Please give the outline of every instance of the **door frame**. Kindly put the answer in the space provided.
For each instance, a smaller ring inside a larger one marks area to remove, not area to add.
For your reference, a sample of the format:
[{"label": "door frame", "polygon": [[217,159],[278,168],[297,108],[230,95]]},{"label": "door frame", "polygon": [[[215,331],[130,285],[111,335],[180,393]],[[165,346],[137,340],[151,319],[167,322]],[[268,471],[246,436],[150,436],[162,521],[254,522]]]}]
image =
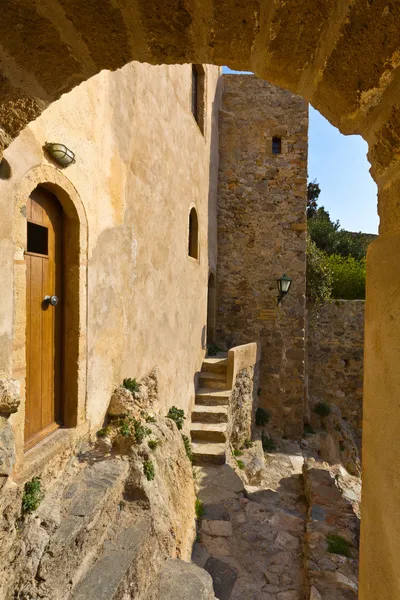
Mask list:
[{"label": "door frame", "polygon": [[27,241],[26,212],[27,199],[32,191],[39,186],[54,194],[62,206],[64,215],[63,239],[64,249],[64,282],[62,361],[62,413],[63,427],[75,428],[86,422],[87,368],[86,334],[87,330],[87,274],[88,230],[86,213],[82,202],[73,184],[57,169],[47,164],[31,169],[22,180],[17,193],[14,211],[13,233],[14,249],[14,315],[13,338],[13,377],[21,383],[21,406],[13,421],[15,434],[17,463],[23,459],[24,446],[26,366],[26,269],[24,255]]}]

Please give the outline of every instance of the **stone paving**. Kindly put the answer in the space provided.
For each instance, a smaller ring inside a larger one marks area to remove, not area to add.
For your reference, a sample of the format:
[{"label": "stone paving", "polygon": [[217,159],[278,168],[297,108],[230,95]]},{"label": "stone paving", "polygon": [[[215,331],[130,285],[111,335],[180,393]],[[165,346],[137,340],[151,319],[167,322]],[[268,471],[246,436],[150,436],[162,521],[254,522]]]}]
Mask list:
[{"label": "stone paving", "polygon": [[[220,600],[352,600],[357,598],[357,552],[359,520],[357,514],[359,505],[360,479],[348,476],[342,467],[331,467],[322,461],[317,462],[304,456],[299,446],[289,442],[282,442],[284,448],[275,453],[264,455],[258,446],[245,452],[241,459],[245,469],[238,468],[237,462],[232,456],[229,465],[196,467],[198,496],[204,503],[204,513],[200,523],[192,558],[195,563],[208,571],[213,579],[215,596]],[[331,533],[347,536],[352,547],[351,557],[346,557],[328,553],[326,536]]]},{"label": "stone paving", "polygon": [[[215,595],[220,600],[301,600],[304,596],[303,557],[302,547],[305,530],[306,506],[302,482],[301,470],[294,468],[290,460],[283,456],[271,459],[277,464],[271,469],[275,472],[276,485],[266,490],[248,486],[246,491],[241,479],[231,466],[198,468],[199,497],[204,501],[205,509],[199,532],[199,541],[195,544],[193,560],[208,571],[213,578]],[[280,466],[280,472],[276,472],[276,465]]]}]

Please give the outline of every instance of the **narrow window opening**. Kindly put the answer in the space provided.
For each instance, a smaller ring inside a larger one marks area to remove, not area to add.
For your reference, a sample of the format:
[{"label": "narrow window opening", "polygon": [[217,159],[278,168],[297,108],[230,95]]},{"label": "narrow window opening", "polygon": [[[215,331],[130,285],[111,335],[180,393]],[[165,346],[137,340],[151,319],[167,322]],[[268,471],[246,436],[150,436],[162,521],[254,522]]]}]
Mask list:
[{"label": "narrow window opening", "polygon": [[27,222],[27,252],[29,252],[44,255],[48,255],[48,228],[31,222]]},{"label": "narrow window opening", "polygon": [[198,259],[198,219],[197,214],[195,208],[192,208],[189,215],[189,231],[188,248],[188,252],[189,256],[193,258]]},{"label": "narrow window opening", "polygon": [[275,154],[281,154],[281,138],[279,137],[273,137],[272,140],[272,153]]},{"label": "narrow window opening", "polygon": [[205,71],[202,65],[192,65],[192,113],[202,133],[204,134],[205,112],[205,101],[204,97],[205,91]]}]

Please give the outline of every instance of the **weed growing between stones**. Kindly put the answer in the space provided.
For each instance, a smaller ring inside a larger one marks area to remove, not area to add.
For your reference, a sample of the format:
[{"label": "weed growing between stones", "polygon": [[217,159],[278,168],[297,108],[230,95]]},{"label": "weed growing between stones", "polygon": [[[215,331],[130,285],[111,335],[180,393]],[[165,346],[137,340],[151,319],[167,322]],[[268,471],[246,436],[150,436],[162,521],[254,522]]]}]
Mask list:
[{"label": "weed growing between stones", "polygon": [[147,423],[155,423],[156,421],[155,417],[150,415],[146,415],[148,416],[145,416],[145,419]]},{"label": "weed growing between stones", "polygon": [[236,460],[237,465],[239,469],[244,470],[245,466],[243,462],[244,461],[238,460]]},{"label": "weed growing between stones", "polygon": [[120,425],[119,432],[122,436],[126,437],[131,435],[135,438],[135,443],[140,444],[143,442],[144,437],[151,434],[151,430],[143,425],[140,421],[130,417],[125,417],[122,421]]},{"label": "weed growing between stones", "polygon": [[270,416],[269,412],[265,409],[264,409],[260,407],[256,409],[255,421],[256,419],[256,425],[261,427],[266,425],[269,422]]},{"label": "weed growing between stones", "polygon": [[166,416],[175,422],[179,430],[182,430],[185,418],[184,411],[174,406],[172,406],[169,410]]},{"label": "weed growing between stones", "polygon": [[22,509],[23,513],[30,513],[36,510],[40,504],[44,496],[41,486],[40,477],[33,477],[31,481],[25,483],[24,489],[24,493],[22,499]]},{"label": "weed growing between stones", "polygon": [[97,432],[97,436],[101,438],[107,437],[111,432],[111,429],[109,425],[106,425],[108,426],[102,428]]},{"label": "weed growing between stones", "polygon": [[304,423],[304,434],[307,435],[311,435],[316,433],[312,426],[310,424],[306,423],[305,425]]},{"label": "weed growing between stones", "polygon": [[261,437],[262,447],[264,452],[272,452],[276,450],[276,446],[273,440],[270,436],[265,435],[262,431]]},{"label": "weed growing between stones", "polygon": [[153,440],[153,439],[148,441],[148,445],[151,450],[153,450],[159,445],[160,441],[158,440]]},{"label": "weed growing between stones", "polygon": [[234,457],[238,457],[243,455],[243,452],[237,449],[233,449],[233,451],[232,452]]},{"label": "weed growing between stones", "polygon": [[148,481],[150,481],[154,480],[155,476],[155,470],[153,462],[150,460],[146,460],[143,464],[143,470],[146,477]]},{"label": "weed growing between stones", "polygon": [[124,418],[121,424],[119,431],[120,434],[125,437],[129,436],[131,433],[131,426],[128,418]]},{"label": "weed growing between stones", "polygon": [[193,461],[193,454],[192,447],[190,439],[186,435],[182,434],[182,439],[185,447],[186,453],[188,457],[191,462]]},{"label": "weed growing between stones", "polygon": [[352,554],[351,553],[351,545],[346,539],[339,535],[331,534],[326,537],[328,544],[328,552],[341,555],[346,557],[351,558]]},{"label": "weed growing between stones", "polygon": [[197,521],[201,521],[204,515],[204,503],[201,499],[197,498],[196,497],[195,506],[195,512]]},{"label": "weed growing between stones", "polygon": [[135,378],[125,378],[123,381],[123,387],[124,387],[132,393],[139,392],[140,390],[140,385],[136,380]]},{"label": "weed growing between stones", "polygon": [[243,448],[248,449],[252,448],[253,444],[253,443],[250,439],[246,439],[243,444]]},{"label": "weed growing between stones", "polygon": [[331,414],[331,409],[329,404],[325,402],[319,402],[314,408],[314,412],[320,416],[323,417],[327,416]]}]

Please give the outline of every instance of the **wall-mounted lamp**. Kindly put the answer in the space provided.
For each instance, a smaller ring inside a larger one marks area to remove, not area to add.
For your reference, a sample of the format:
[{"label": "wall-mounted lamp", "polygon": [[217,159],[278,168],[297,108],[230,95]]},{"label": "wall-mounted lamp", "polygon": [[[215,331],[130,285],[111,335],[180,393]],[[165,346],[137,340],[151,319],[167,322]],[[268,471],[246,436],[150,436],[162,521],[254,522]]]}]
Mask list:
[{"label": "wall-mounted lamp", "polygon": [[55,143],[46,143],[44,147],[47,152],[48,152],[55,162],[61,166],[66,167],[74,163],[75,163],[75,154],[63,144]]},{"label": "wall-mounted lamp", "polygon": [[279,293],[277,300],[277,304],[279,305],[282,300],[286,295],[288,293],[292,283],[292,279],[284,274],[283,276],[278,279],[277,280],[278,291]]}]

